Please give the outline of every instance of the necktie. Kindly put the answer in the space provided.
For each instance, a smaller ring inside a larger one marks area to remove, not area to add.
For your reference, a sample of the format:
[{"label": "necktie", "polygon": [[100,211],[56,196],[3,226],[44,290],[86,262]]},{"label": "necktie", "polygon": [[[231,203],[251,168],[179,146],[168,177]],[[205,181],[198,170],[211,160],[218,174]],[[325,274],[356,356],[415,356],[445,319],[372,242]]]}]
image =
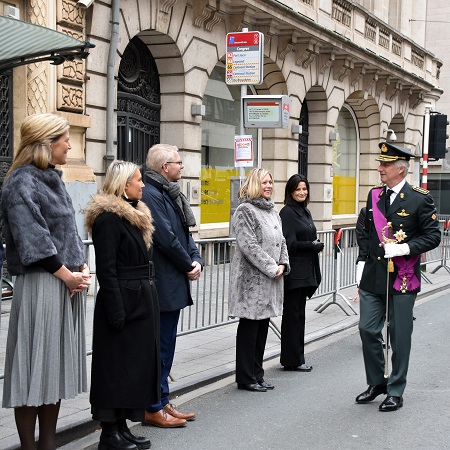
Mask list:
[{"label": "necktie", "polygon": [[386,212],[389,208],[391,203],[390,204],[390,199],[391,195],[394,191],[392,189],[388,189],[386,190],[385,205],[385,210]]}]

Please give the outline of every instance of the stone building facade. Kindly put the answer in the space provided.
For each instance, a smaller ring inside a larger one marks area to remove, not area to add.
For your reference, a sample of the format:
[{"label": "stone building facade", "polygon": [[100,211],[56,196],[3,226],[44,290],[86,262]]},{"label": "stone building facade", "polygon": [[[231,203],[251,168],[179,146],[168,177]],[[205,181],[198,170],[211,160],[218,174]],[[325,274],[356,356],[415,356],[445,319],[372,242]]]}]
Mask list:
[{"label": "stone building facade", "polygon": [[[252,134],[255,150],[255,164],[271,170],[275,180],[275,200],[281,207],[286,180],[294,173],[306,173],[311,184],[311,209],[319,229],[327,229],[353,225],[370,187],[378,182],[376,155],[379,142],[396,135],[396,143],[412,150],[418,156],[411,168],[410,181],[419,182],[425,104],[434,107],[442,94],[439,77],[442,63],[426,46],[426,23],[413,20],[426,17],[429,2],[408,0],[284,0],[97,0],[85,10],[73,0],[29,1],[23,20],[37,21],[40,16],[47,18],[46,26],[60,28],[97,44],[86,61],[54,68],[50,66],[14,69],[14,121],[17,125],[23,115],[42,110],[60,111],[72,122],[73,158],[64,170],[68,180],[101,186],[107,164],[115,157],[144,163],[147,150],[153,143],[162,142],[178,145],[184,165],[183,189],[194,208],[197,219],[196,237],[204,238],[228,236],[230,210],[236,179],[241,173],[234,166],[233,136],[240,134],[241,95],[288,95],[291,101],[289,127],[273,129],[246,129],[245,134]],[[246,29],[264,34],[263,83],[243,88],[226,83],[226,35]],[[204,106],[205,115],[193,114],[192,106]]]}]

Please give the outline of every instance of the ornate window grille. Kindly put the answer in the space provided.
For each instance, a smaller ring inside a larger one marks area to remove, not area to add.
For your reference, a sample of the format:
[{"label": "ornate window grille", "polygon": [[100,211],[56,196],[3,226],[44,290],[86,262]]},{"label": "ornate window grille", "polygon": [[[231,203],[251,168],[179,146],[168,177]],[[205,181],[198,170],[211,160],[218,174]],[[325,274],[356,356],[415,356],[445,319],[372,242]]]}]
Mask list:
[{"label": "ornate window grille", "polygon": [[125,50],[119,67],[118,82],[117,123],[118,130],[117,135],[117,148],[118,158],[134,162],[139,165],[144,166],[148,149],[153,145],[160,142],[160,93],[159,74],[154,59],[146,45],[137,36],[130,41]]},{"label": "ornate window grille", "polygon": [[2,182],[4,177],[12,162],[13,152],[13,103],[12,80],[12,76],[11,72],[7,72],[0,75],[0,182]]}]

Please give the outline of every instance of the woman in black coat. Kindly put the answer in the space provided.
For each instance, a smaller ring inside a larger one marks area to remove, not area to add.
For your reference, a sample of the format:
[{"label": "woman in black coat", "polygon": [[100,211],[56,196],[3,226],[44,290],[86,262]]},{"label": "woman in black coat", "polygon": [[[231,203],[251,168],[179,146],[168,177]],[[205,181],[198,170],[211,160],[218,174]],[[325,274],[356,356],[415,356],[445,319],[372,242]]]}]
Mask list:
[{"label": "woman in black coat", "polygon": [[295,174],[286,182],[284,206],[279,213],[282,220],[282,227],[288,250],[291,272],[285,277],[284,288],[284,299],[281,332],[281,354],[280,361],[285,370],[291,371],[308,372],[312,371],[312,366],[306,364],[304,354],[305,318],[306,299],[313,295],[321,281],[318,253],[323,250],[324,244],[317,239],[316,229],[310,212],[307,207],[309,200],[309,183],[306,176]]},{"label": "woman in black coat", "polygon": [[145,449],[151,447],[148,439],[132,435],[126,424],[126,419],[138,422],[144,421],[145,405],[159,401],[160,384],[159,343],[159,307],[154,283],[153,264],[149,259],[149,251],[152,240],[153,227],[150,211],[144,203],[139,201],[142,196],[142,177],[137,165],[122,161],[114,161],[107,170],[104,191],[94,197],[86,210],[86,225],[92,236],[96,258],[96,272],[100,287],[97,297],[94,314],[92,368],[90,397],[93,419],[101,421],[102,430],[99,449]]}]

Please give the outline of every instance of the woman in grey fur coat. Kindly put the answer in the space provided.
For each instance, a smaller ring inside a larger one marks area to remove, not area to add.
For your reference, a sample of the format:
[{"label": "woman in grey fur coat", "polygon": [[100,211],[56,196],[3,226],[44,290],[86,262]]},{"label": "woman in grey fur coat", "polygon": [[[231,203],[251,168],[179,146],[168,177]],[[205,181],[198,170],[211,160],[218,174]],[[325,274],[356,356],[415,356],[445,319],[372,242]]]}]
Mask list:
[{"label": "woman in grey fur coat", "polygon": [[84,262],[83,244],[77,232],[74,209],[59,172],[54,166],[66,164],[68,150],[72,149],[69,142],[69,125],[66,119],[52,114],[36,114],[26,118],[21,127],[21,141],[12,165],[5,178],[2,194],[2,209],[4,238],[6,242],[6,254],[9,273],[17,277],[14,287],[6,349],[3,395],[3,407],[15,409],[15,418],[22,450],[35,449],[35,424],[39,418],[39,448],[55,448],[55,434],[61,399],[74,398],[78,393],[87,391],[85,333],[84,322],[85,318],[84,301],[80,293],[90,285],[90,270]]},{"label": "woman in grey fur coat", "polygon": [[283,275],[290,273],[289,260],[280,218],[271,199],[273,188],[273,178],[270,172],[264,169],[254,169],[248,176],[238,193],[241,202],[232,218],[232,225],[236,238],[236,248],[232,262],[229,307],[229,317],[239,317],[236,344],[236,380],[239,389],[257,392],[264,392],[275,387],[264,380],[263,358],[270,318],[281,314],[283,301]]}]

